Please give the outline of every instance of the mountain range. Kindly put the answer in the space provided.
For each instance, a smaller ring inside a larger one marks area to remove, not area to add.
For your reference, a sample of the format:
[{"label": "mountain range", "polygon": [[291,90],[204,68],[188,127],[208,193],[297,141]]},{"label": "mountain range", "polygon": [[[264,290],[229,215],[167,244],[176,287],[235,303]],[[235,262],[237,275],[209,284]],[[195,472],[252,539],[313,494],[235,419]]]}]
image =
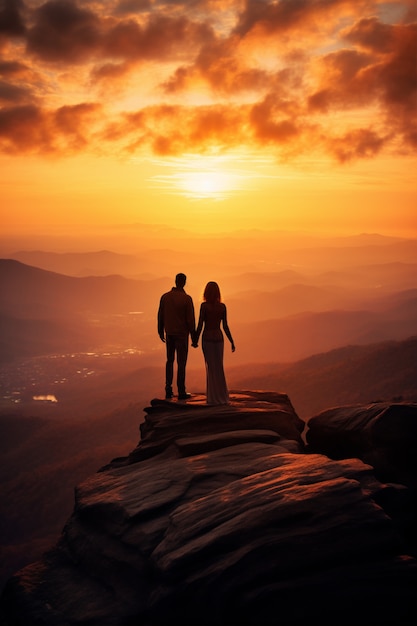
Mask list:
[{"label": "mountain range", "polygon": [[[228,316],[238,350],[234,356],[234,363],[276,361],[285,362],[297,360],[315,353],[351,344],[363,344],[392,339],[404,339],[417,333],[417,285],[412,280],[414,264],[389,265],[387,282],[372,289],[367,285],[382,271],[382,267],[361,268],[361,281],[356,281],[356,289],[352,284],[352,275],[348,273],[350,285],[346,284],[346,272],[333,272],[327,285],[322,274],[304,281],[305,275],[287,272],[262,275],[262,289],[239,291],[243,281],[239,276],[229,279]],[[171,280],[162,277],[145,280],[132,279],[117,275],[80,277],[68,276],[27,265],[11,259],[0,259],[0,303],[2,360],[6,361],[15,358],[66,351],[83,350],[97,350],[98,346],[117,345],[125,349],[134,347],[150,353],[161,349],[155,322],[160,295],[172,287]],[[393,273],[399,277],[399,287],[393,286]],[[198,315],[198,300],[194,297],[196,311]],[[238,289],[231,292],[233,281]]]}]

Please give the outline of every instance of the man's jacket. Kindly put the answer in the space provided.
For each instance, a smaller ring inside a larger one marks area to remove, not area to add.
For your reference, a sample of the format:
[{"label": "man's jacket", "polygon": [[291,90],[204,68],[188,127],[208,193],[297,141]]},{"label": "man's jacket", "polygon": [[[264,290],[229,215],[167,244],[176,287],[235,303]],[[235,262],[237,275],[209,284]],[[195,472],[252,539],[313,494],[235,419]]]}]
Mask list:
[{"label": "man's jacket", "polygon": [[158,335],[163,338],[165,330],[166,335],[184,335],[193,334],[195,330],[195,318],[194,307],[192,299],[182,288],[173,287],[170,291],[162,295],[160,302],[158,313]]}]

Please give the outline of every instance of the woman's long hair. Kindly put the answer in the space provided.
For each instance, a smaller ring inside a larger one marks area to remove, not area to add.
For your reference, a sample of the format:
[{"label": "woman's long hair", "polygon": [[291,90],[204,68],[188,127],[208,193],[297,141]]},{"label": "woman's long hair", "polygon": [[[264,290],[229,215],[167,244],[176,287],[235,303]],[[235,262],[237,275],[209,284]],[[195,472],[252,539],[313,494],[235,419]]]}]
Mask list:
[{"label": "woman's long hair", "polygon": [[209,303],[213,304],[217,302],[221,302],[221,295],[219,286],[215,281],[210,281],[206,285],[203,296],[205,301]]}]

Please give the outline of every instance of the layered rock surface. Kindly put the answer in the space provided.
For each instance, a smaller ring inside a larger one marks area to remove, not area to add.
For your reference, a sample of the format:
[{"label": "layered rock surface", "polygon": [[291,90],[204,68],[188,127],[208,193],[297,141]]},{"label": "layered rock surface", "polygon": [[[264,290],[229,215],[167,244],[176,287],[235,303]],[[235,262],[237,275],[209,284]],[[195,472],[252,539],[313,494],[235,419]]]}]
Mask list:
[{"label": "layered rock surface", "polygon": [[358,457],[373,466],[379,478],[386,481],[395,481],[409,486],[417,491],[417,404],[376,402],[365,406],[346,406],[329,409],[311,418],[308,424],[307,441],[313,450],[334,458]]},{"label": "layered rock surface", "polygon": [[413,491],[408,485],[379,482],[372,467],[357,458],[333,459],[313,451],[320,438],[316,432],[306,451],[302,436],[305,427],[285,394],[248,391],[233,394],[231,406],[209,407],[202,396],[185,403],[154,400],[147,409],[138,446],[125,458],[117,459],[76,488],[74,510],[57,545],[39,562],[25,568],[9,582],[2,601],[4,626],[37,624],[76,625],[198,626],[203,625],[338,625],[364,624],[407,626],[415,623],[417,567],[409,531],[413,510]]}]

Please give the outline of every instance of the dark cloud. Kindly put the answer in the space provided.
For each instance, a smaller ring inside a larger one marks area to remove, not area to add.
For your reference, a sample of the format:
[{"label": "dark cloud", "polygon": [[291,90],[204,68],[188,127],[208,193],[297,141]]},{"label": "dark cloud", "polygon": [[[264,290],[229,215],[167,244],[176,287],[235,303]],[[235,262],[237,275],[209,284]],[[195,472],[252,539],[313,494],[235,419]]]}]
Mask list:
[{"label": "dark cloud", "polygon": [[93,103],[84,103],[76,105],[60,107],[51,117],[50,122],[57,134],[60,140],[64,142],[65,150],[77,151],[83,148],[89,143],[90,137],[90,128],[97,118],[97,116],[101,109],[100,105]]},{"label": "dark cloud", "polygon": [[257,28],[266,33],[275,33],[287,31],[306,25],[311,29],[315,26],[315,20],[328,20],[331,11],[345,5],[355,4],[356,10],[360,10],[361,6],[367,3],[360,0],[350,3],[345,0],[279,0],[275,1],[253,0],[247,0],[245,9],[241,14],[235,32],[242,36]]},{"label": "dark cloud", "polygon": [[193,48],[197,49],[205,41],[212,39],[212,28],[203,22],[193,22],[183,15],[173,17],[160,14],[153,15],[143,25],[134,19],[107,20],[69,0],[49,0],[35,12],[34,25],[29,29],[27,37],[27,49],[29,53],[51,62],[81,63],[92,58],[103,59],[105,65],[114,64],[113,59],[121,59],[132,62],[153,59],[162,60],[175,58]]},{"label": "dark cloud", "polygon": [[33,151],[33,150],[42,152],[45,146],[49,146],[51,138],[45,127],[45,120],[42,111],[37,107],[28,105],[19,107],[7,108],[0,110],[0,145],[5,152],[14,153]]},{"label": "dark cloud", "polygon": [[53,61],[77,63],[85,60],[95,53],[100,43],[100,20],[93,12],[80,8],[76,3],[69,0],[50,0],[36,10],[34,16],[35,24],[28,30],[27,39],[27,49],[29,53],[34,54],[47,61]]},{"label": "dark cloud", "polygon": [[368,129],[356,129],[340,137],[327,140],[327,147],[330,153],[333,153],[339,161],[343,163],[360,158],[368,158],[373,157],[381,151],[385,143],[386,138],[380,136],[375,131]]},{"label": "dark cloud", "polygon": [[114,10],[114,15],[121,15],[121,16],[140,13],[145,11],[149,11],[152,7],[151,0],[120,0],[117,4]]},{"label": "dark cloud", "polygon": [[282,1],[274,3],[266,2],[262,0],[247,0],[245,9],[240,16],[235,32],[243,36],[253,29],[255,25],[259,25],[268,32],[285,29],[304,19],[303,17],[308,9],[308,3],[306,0]]},{"label": "dark cloud", "polygon": [[191,88],[196,81],[204,81],[215,92],[226,94],[236,94],[243,91],[260,90],[270,85],[271,74],[261,69],[247,67],[236,50],[238,43],[235,39],[220,40],[213,37],[209,43],[203,45],[193,65],[178,67],[174,74],[163,86],[167,93],[175,93]]},{"label": "dark cloud", "polygon": [[28,69],[27,65],[17,61],[4,61],[0,63],[0,75],[5,76],[14,76],[19,75],[23,73]]},{"label": "dark cloud", "polygon": [[284,144],[297,138],[301,132],[297,124],[297,111],[298,107],[294,103],[283,100],[274,94],[269,94],[263,101],[253,106],[251,112],[250,117],[251,127],[255,137],[261,144],[265,143]]},{"label": "dark cloud", "polygon": [[408,109],[415,109],[417,94],[417,24],[413,25],[394,27],[395,37],[395,44],[392,51],[385,62],[382,66],[379,74],[384,90],[387,103],[397,105],[404,106]]},{"label": "dark cloud", "polygon": [[25,87],[16,85],[0,80],[0,103],[3,102],[4,104],[17,103],[21,103],[30,101],[32,94],[31,90]]},{"label": "dark cloud", "polygon": [[6,35],[11,37],[24,35],[26,29],[22,15],[22,12],[24,5],[22,0],[0,0],[0,35]]},{"label": "dark cloud", "polygon": [[47,154],[53,153],[60,154],[79,150],[88,143],[91,126],[91,122],[95,119],[99,119],[100,106],[86,103],[74,106],[65,106],[53,111],[45,111],[39,107],[30,105],[17,107],[11,107],[0,110],[0,148],[7,153],[38,153]]},{"label": "dark cloud", "polygon": [[346,109],[370,102],[370,93],[374,93],[373,81],[369,69],[373,67],[376,62],[376,58],[358,51],[344,49],[324,56],[317,65],[320,75],[320,88],[307,98],[309,112],[326,112],[338,108]]},{"label": "dark cloud", "polygon": [[6,106],[13,104],[36,104],[39,98],[35,86],[41,87],[43,83],[41,76],[27,64],[17,61],[5,61],[0,63],[0,101]]},{"label": "dark cloud", "polygon": [[[108,30],[102,39],[101,57],[114,59],[109,62],[97,63],[90,73],[93,81],[108,81],[118,80],[133,71],[140,64],[147,61],[156,61],[163,62],[176,60],[178,61],[197,52],[205,42],[214,40],[214,34],[210,26],[190,21],[183,16],[174,18],[161,16],[157,16],[147,21],[143,26],[132,20],[123,20]],[[172,78],[172,87],[166,87],[170,92],[179,89]]]},{"label": "dark cloud", "polygon": [[124,63],[106,63],[102,65],[98,65],[93,68],[91,72],[91,77],[94,82],[106,80],[112,82],[123,77],[131,70],[132,66],[130,63],[122,62]]},{"label": "dark cloud", "polygon": [[394,25],[382,24],[373,18],[371,19],[361,20],[350,29],[344,31],[345,37],[357,44],[380,53],[377,62],[368,70],[368,78],[372,76],[374,84],[378,92],[382,92],[386,103],[391,104],[401,103],[406,106],[414,106],[415,102],[417,83],[417,24],[401,25]]},{"label": "dark cloud", "polygon": [[411,25],[406,27],[398,27],[396,34],[396,41],[397,45],[394,52],[390,55],[387,61],[380,69],[378,76],[383,94],[387,123],[398,133],[402,136],[405,146],[410,146],[414,151],[417,147],[417,25]]},{"label": "dark cloud", "polygon": [[107,32],[103,42],[103,52],[105,56],[116,57],[133,60],[153,59],[166,60],[172,60],[184,54],[192,49],[198,49],[201,44],[208,40],[213,40],[213,33],[211,27],[203,23],[192,22],[184,16],[170,17],[159,15],[150,19],[145,26],[141,26],[138,22],[131,20],[121,22]]},{"label": "dark cloud", "polygon": [[[387,135],[403,137],[404,146],[415,147],[415,137],[417,126],[417,25],[393,25],[381,24],[376,18],[361,20],[348,30],[343,32],[346,37],[367,50],[365,53],[353,50],[341,51],[327,55],[322,60],[321,84],[319,89],[308,98],[309,111],[334,112],[341,109],[354,108],[363,105],[372,105],[378,108],[385,126]],[[360,156],[372,155],[372,151],[358,149],[352,152]]]},{"label": "dark cloud", "polygon": [[376,52],[390,52],[392,46],[395,38],[395,34],[391,25],[382,23],[375,17],[368,17],[360,20],[350,27],[341,32],[341,35],[350,41]]}]

